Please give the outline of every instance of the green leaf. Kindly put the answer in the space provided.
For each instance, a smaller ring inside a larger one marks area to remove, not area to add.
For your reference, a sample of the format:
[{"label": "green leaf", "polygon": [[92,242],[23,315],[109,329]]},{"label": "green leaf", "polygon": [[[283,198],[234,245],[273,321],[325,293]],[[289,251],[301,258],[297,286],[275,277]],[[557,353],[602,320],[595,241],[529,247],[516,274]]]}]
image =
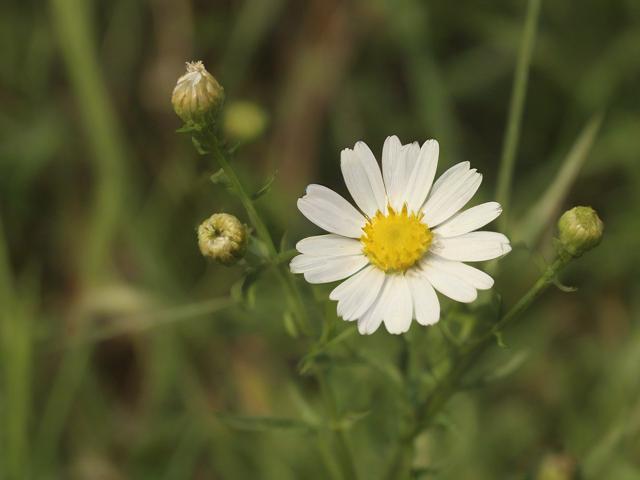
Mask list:
[{"label": "green leaf", "polygon": [[535,243],[545,228],[555,219],[562,204],[585,162],[592,147],[602,122],[602,115],[598,114],[593,117],[583,129],[565,158],[559,171],[540,199],[529,211],[514,231],[513,242],[525,241],[531,245]]},{"label": "green leaf", "polygon": [[311,432],[316,429],[314,426],[301,420],[281,417],[257,416],[247,416],[222,413],[218,413],[217,418],[225,425],[231,428],[244,431],[248,431],[261,432],[277,430],[298,430]]},{"label": "green leaf", "polygon": [[251,236],[249,242],[248,249],[252,254],[256,256],[260,259],[265,263],[270,263],[271,259],[269,250],[265,243],[260,239],[254,236]]},{"label": "green leaf", "polygon": [[194,135],[193,137],[192,135],[192,142],[197,152],[201,155],[206,155],[210,153],[210,151],[208,147],[203,143]]},{"label": "green leaf", "polygon": [[311,347],[310,351],[301,360],[299,366],[299,372],[303,375],[308,373],[316,363],[330,363],[331,360],[327,353],[330,349],[338,345],[356,333],[357,330],[355,326],[349,326],[335,336],[323,342],[318,343]]},{"label": "green leaf", "polygon": [[254,201],[258,199],[269,192],[276,178],[278,171],[276,170],[270,175],[265,184],[265,185],[261,187],[258,191],[254,193],[251,197]]},{"label": "green leaf", "polygon": [[176,130],[176,133],[190,133],[199,132],[200,130],[197,125],[196,125],[192,123],[185,123],[184,125]]},{"label": "green leaf", "polygon": [[336,421],[334,427],[339,430],[347,430],[353,427],[356,423],[370,415],[371,410],[367,410],[363,411],[359,411],[347,412],[340,418]]},{"label": "green leaf", "polygon": [[506,349],[507,347],[506,343],[504,342],[503,335],[501,331],[494,331],[493,333],[496,338],[497,345],[501,348]]},{"label": "green leaf", "polygon": [[558,278],[553,278],[552,282],[559,290],[565,293],[573,293],[577,291],[578,289],[577,287],[569,286],[563,284]]},{"label": "green leaf", "polygon": [[282,236],[279,243],[279,250],[280,252],[284,252],[288,250],[289,240],[288,235],[288,231],[285,231]]},{"label": "green leaf", "polygon": [[273,262],[276,265],[289,262],[292,258],[298,254],[297,250],[293,249],[283,251],[279,253],[274,257]]},{"label": "green leaf", "polygon": [[253,307],[255,304],[255,286],[265,268],[262,266],[255,268],[251,268],[247,270],[246,275],[231,288],[231,296],[238,301],[245,302],[249,307]]},{"label": "green leaf", "polygon": [[228,189],[231,185],[230,181],[223,169],[220,169],[210,176],[210,181],[216,185],[220,185]]},{"label": "green leaf", "polygon": [[396,387],[400,389],[404,388],[403,376],[396,366],[390,361],[386,361],[382,358],[368,354],[369,353],[356,352],[355,355],[357,359],[370,366],[388,378]]},{"label": "green leaf", "polygon": [[451,432],[455,434],[460,434],[459,428],[454,421],[451,416],[444,413],[439,413],[434,419],[434,425]]},{"label": "green leaf", "polygon": [[296,324],[294,315],[290,311],[286,311],[283,316],[283,321],[286,332],[293,338],[298,338],[299,332]]},{"label": "green leaf", "polygon": [[492,372],[484,377],[483,382],[484,383],[492,382],[506,377],[516,372],[525,362],[529,357],[530,352],[525,349],[511,355],[507,362],[499,366]]}]

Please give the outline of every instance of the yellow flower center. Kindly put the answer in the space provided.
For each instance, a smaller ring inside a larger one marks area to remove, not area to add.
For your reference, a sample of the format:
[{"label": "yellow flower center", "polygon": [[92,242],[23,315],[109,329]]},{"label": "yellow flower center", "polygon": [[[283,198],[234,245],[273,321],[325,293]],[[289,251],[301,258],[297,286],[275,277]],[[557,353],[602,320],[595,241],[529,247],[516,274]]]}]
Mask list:
[{"label": "yellow flower center", "polygon": [[372,263],[386,272],[398,272],[405,271],[421,259],[431,243],[433,236],[429,228],[421,221],[423,213],[408,213],[406,203],[400,212],[397,212],[389,206],[386,216],[379,211],[372,217],[363,228],[364,233],[360,238],[364,252]]}]

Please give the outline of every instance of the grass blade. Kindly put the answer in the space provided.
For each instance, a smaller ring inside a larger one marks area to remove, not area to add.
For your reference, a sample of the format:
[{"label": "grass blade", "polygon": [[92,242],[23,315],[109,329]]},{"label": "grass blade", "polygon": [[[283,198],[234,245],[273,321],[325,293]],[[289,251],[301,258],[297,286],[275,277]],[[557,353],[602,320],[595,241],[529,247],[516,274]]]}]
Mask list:
[{"label": "grass blade", "polygon": [[519,140],[531,59],[536,35],[541,0],[529,0],[528,5],[522,41],[519,51],[517,64],[515,72],[508,119],[503,145],[496,194],[497,201],[506,209],[499,219],[501,229],[504,230],[507,224],[508,214],[515,161]]},{"label": "grass blade", "polygon": [[602,122],[602,115],[598,114],[593,117],[582,130],[562,164],[560,170],[539,200],[528,212],[513,234],[514,242],[525,240],[532,245],[536,243],[540,235],[549,224],[557,215],[559,209],[576,179],[591,149]]}]

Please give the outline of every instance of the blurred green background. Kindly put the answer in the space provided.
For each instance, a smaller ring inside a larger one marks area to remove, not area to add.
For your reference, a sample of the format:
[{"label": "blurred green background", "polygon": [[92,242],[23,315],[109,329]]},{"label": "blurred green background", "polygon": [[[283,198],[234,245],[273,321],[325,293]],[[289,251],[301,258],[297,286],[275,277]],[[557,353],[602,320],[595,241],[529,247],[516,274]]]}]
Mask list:
[{"label": "blurred green background", "polygon": [[[237,201],[208,178],[218,167],[195,153],[170,105],[171,91],[187,60],[202,59],[227,91],[225,134],[244,143],[235,160],[242,179],[256,191],[277,168],[273,189],[257,203],[276,238],[290,247],[301,236],[318,231],[298,213],[294,203],[307,183],[323,183],[346,193],[339,175],[339,151],[363,138],[378,153],[387,135],[398,134],[404,142],[437,138],[441,147],[440,169],[467,159],[485,175],[477,201],[493,199],[516,59],[526,10],[526,1],[310,0],[185,1],[181,0],[7,0],[0,7],[0,479],[271,479],[328,478],[315,434],[293,426],[261,432],[244,432],[217,417],[217,413],[313,418],[317,395],[315,384],[295,371],[306,345],[285,334],[281,293],[268,276],[257,283],[250,302],[239,304],[228,293],[241,277],[241,267],[226,268],[207,263],[198,252],[194,228],[213,211],[228,211],[247,221]],[[541,258],[549,258],[552,230],[529,212],[555,177],[583,128],[592,118],[592,145],[552,205],[553,217],[575,204],[593,205],[605,223],[605,240],[563,274],[563,282],[579,288],[574,294],[551,289],[489,359],[490,384],[455,396],[437,428],[420,438],[417,456],[424,478],[460,479],[557,478],[640,479],[640,3],[636,0],[586,0],[579,2],[543,1],[530,75],[509,218],[509,236],[516,241],[514,252],[503,260],[495,288],[510,305],[536,279]],[[349,438],[362,478],[377,478],[384,468],[402,408],[384,373],[397,361],[403,342],[381,330],[371,337],[352,336],[330,366],[340,405],[355,412]],[[442,343],[438,328],[421,329],[414,324],[409,338],[427,355]],[[324,285],[313,289],[300,284],[306,295],[315,295],[328,312],[335,311]],[[519,228],[521,218],[532,220],[541,237]],[[545,476],[553,468],[567,475]]]}]

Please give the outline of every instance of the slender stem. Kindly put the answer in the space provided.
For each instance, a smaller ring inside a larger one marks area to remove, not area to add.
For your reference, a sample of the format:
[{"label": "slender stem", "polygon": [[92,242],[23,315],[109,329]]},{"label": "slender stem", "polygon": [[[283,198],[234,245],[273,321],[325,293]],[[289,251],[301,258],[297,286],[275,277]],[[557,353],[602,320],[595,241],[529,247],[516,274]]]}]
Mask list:
[{"label": "slender stem", "polygon": [[[275,244],[268,229],[260,217],[251,198],[247,193],[223,151],[214,139],[211,143],[212,152],[214,157],[224,171],[234,190],[244,207],[251,223],[257,235],[267,248],[272,259],[274,259],[278,254]],[[290,275],[284,270],[287,266],[278,265],[275,270],[278,277],[286,292],[300,328],[305,333],[309,333],[309,327],[305,309],[298,288]]]},{"label": "slender stem", "polygon": [[415,437],[410,435],[401,439],[395,447],[391,459],[390,463],[385,476],[385,480],[394,480],[410,478],[410,473],[414,449],[413,445]]},{"label": "slender stem", "polygon": [[[247,193],[217,141],[213,139],[210,143],[214,157],[225,173],[231,185],[244,207],[257,235],[266,246],[273,260],[278,253],[272,238],[266,226],[260,217],[251,198]],[[300,323],[300,327],[304,333],[309,334],[309,325],[305,307],[298,289],[288,271],[282,265],[278,265],[276,269],[279,278],[283,285],[288,299]],[[355,467],[344,430],[332,424],[333,440],[344,480],[354,480],[358,478]],[[318,370],[315,375],[321,390],[325,407],[333,424],[337,419],[337,406],[324,371]]]},{"label": "slender stem", "polygon": [[496,334],[520,317],[553,281],[558,272],[569,262],[570,258],[565,255],[559,255],[557,259],[550,265],[536,282],[504,316],[491,328],[482,335],[477,340],[469,342],[461,347],[448,373],[437,385],[428,399],[416,413],[413,425],[407,434],[401,440],[394,451],[386,477],[388,480],[407,477],[410,466],[414,439],[426,428],[431,424],[436,416],[456,391],[463,376],[479,359],[493,342]]},{"label": "slender stem", "polygon": [[250,198],[229,162],[225,154],[215,140],[212,144],[212,154],[223,170],[244,207],[249,217],[250,222],[256,231],[257,235],[264,243],[272,256],[277,255],[277,250],[270,234],[266,226],[260,217],[251,198]]},{"label": "slender stem", "polygon": [[569,261],[568,257],[560,255],[545,271],[542,275],[529,290],[497,323],[476,341],[468,343],[462,347],[450,372],[436,387],[429,400],[418,413],[416,424],[416,434],[431,423],[434,417],[446,403],[455,390],[460,380],[469,367],[476,363],[479,358],[493,342],[496,334],[497,334],[521,315],[546,289],[550,285],[557,274]]},{"label": "slender stem", "polygon": [[330,389],[326,376],[323,371],[316,372],[316,379],[320,388],[324,404],[332,424],[330,428],[333,434],[337,454],[343,479],[346,480],[355,480],[358,478],[355,466],[344,430],[338,425],[336,425],[338,418],[338,411],[336,401],[334,396]]},{"label": "slender stem", "polygon": [[0,371],[0,389],[3,393],[2,400],[2,432],[0,432],[0,478],[26,478],[30,476],[29,470],[32,456],[32,448],[29,432],[29,426],[32,414],[33,354],[33,305],[36,300],[33,293],[29,287],[15,281],[10,264],[8,246],[5,242],[2,220],[0,217],[0,306]]},{"label": "slender stem", "polygon": [[[527,10],[524,30],[521,44],[519,49],[518,60],[514,76],[507,127],[505,133],[496,193],[497,200],[505,209],[509,207],[515,160],[520,133],[530,65],[535,39],[541,0],[529,0]],[[508,214],[503,214],[500,219],[500,226],[504,231],[508,218]]]}]

